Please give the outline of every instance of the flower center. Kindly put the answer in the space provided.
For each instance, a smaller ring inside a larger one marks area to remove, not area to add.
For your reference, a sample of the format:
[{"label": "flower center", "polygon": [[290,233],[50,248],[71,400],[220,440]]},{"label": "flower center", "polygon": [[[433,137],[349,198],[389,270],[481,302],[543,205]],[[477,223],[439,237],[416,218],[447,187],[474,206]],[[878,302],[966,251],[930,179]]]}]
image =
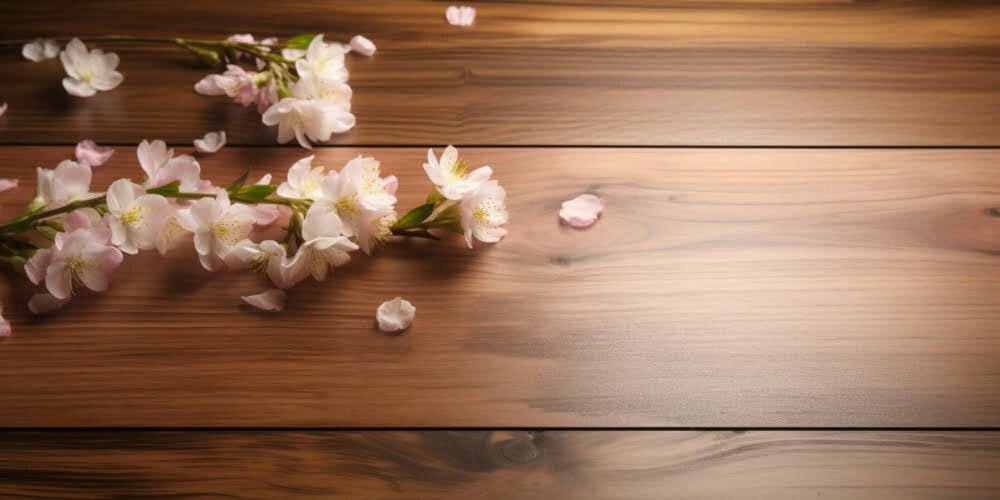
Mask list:
[{"label": "flower center", "polygon": [[359,210],[357,200],[357,193],[348,197],[341,198],[336,204],[337,211],[341,217],[348,218],[358,214]]},{"label": "flower center", "polygon": [[466,163],[463,159],[459,158],[452,167],[446,174],[451,182],[457,182],[465,180],[468,174],[468,167]]},{"label": "flower center", "polygon": [[270,260],[273,254],[266,252],[262,252],[252,259],[249,263],[248,268],[252,271],[262,274],[266,272]]},{"label": "flower center", "polygon": [[120,218],[122,223],[125,225],[134,227],[141,224],[143,220],[143,209],[139,206],[134,206],[122,213]]},{"label": "flower center", "polygon": [[215,238],[229,245],[234,245],[239,237],[239,224],[233,221],[220,221],[213,225],[212,232]]},{"label": "flower center", "polygon": [[86,279],[85,278],[87,271],[94,267],[95,263],[93,261],[85,259],[81,256],[78,255],[71,258],[67,263],[67,268],[70,273],[73,290],[81,286],[87,287]]}]

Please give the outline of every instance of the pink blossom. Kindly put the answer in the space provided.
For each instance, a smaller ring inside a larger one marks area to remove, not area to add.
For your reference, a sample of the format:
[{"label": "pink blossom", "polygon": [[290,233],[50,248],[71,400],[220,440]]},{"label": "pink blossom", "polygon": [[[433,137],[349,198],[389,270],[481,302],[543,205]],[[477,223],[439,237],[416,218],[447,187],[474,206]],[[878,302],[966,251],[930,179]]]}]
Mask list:
[{"label": "pink blossom", "polygon": [[79,97],[89,97],[94,95],[99,91],[109,91],[121,84],[124,78],[122,74],[116,70],[119,63],[119,57],[114,53],[105,53],[100,49],[87,50],[86,45],[75,37],[59,55],[67,75],[62,82],[65,89],[69,94]]},{"label": "pink blossom", "polygon": [[[100,292],[108,288],[112,272],[120,265],[123,259],[122,252],[110,243],[111,231],[102,225],[89,227],[85,225],[65,232],[57,233],[52,247],[38,251],[25,265],[26,272],[31,280],[38,285],[44,283],[49,293],[56,299],[68,299],[75,291],[81,287]],[[44,270],[44,279],[41,275]]]},{"label": "pink blossom", "polygon": [[446,10],[446,18],[449,24],[457,26],[470,26],[474,23],[476,16],[476,10],[474,7],[466,6],[449,6]]},{"label": "pink blossom", "polygon": [[73,201],[90,198],[95,194],[90,192],[90,184],[92,177],[92,171],[89,165],[75,162],[71,160],[64,160],[54,169],[37,168],[37,185],[38,193],[37,197],[47,208],[57,208]]},{"label": "pink blossom", "polygon": [[109,147],[104,147],[98,146],[93,140],[87,139],[78,143],[75,148],[75,155],[78,162],[84,163],[93,167],[100,166],[107,162],[114,153],[114,149]]},{"label": "pink blossom", "polygon": [[570,200],[563,202],[559,215],[564,222],[574,228],[585,228],[594,224],[597,220],[605,207],[605,202],[600,198],[591,194],[583,194]]},{"label": "pink blossom", "polygon": [[180,188],[184,191],[201,191],[206,187],[200,178],[201,169],[196,159],[188,155],[174,156],[173,149],[168,149],[164,141],[160,140],[155,140],[151,143],[145,140],[137,147],[137,155],[141,167],[148,177],[143,186],[147,188],[159,187],[174,181],[180,181]]},{"label": "pink blossom", "polygon": [[478,190],[463,199],[460,204],[461,224],[468,247],[472,248],[474,238],[480,241],[492,243],[498,241],[504,237],[507,231],[501,226],[507,222],[509,216],[505,204],[505,191],[495,179],[482,184]]}]

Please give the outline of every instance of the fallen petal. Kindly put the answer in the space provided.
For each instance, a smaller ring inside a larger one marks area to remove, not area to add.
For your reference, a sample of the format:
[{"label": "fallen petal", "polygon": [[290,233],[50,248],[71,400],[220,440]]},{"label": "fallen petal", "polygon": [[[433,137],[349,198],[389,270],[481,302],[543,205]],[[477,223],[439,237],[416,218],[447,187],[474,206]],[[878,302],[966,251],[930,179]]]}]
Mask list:
[{"label": "fallen petal", "polygon": [[18,179],[0,179],[0,193],[17,187],[19,182]]},{"label": "fallen petal", "polygon": [[377,51],[375,44],[367,38],[361,35],[355,35],[350,41],[350,49],[353,51],[365,56],[371,56]]},{"label": "fallen petal", "polygon": [[225,131],[219,131],[206,133],[202,138],[193,140],[196,151],[205,154],[217,153],[226,143],[226,136]]},{"label": "fallen petal", "polygon": [[31,312],[38,315],[43,315],[58,309],[62,307],[69,302],[70,298],[62,299],[58,299],[48,293],[40,293],[32,296],[29,300],[28,307]]},{"label": "fallen petal", "polygon": [[107,162],[110,157],[114,154],[114,149],[110,147],[102,147],[97,145],[93,140],[87,139],[77,144],[75,150],[75,155],[78,161],[82,163],[86,163],[92,167],[100,166]]},{"label": "fallen petal", "polygon": [[383,303],[378,307],[376,315],[379,329],[384,332],[395,332],[404,330],[409,327],[415,315],[416,309],[409,301],[405,300],[400,297],[397,297],[389,301]]},{"label": "fallen petal", "polygon": [[2,102],[4,103],[0,104],[0,117],[2,117],[6,112],[8,108],[8,104],[6,102]]},{"label": "fallen petal", "polygon": [[605,206],[604,200],[592,194],[583,194],[573,199],[563,202],[562,207],[559,213],[560,218],[567,224],[576,228],[585,228],[594,224],[602,213]]},{"label": "fallen petal", "polygon": [[0,304],[0,338],[5,338],[11,336],[11,326],[8,320],[4,319],[2,315],[2,304]]},{"label": "fallen petal", "polygon": [[258,294],[247,296],[241,296],[242,300],[248,304],[256,308],[264,311],[275,312],[281,311],[285,306],[287,298],[286,292],[280,289],[271,289]]},{"label": "fallen petal", "polygon": [[449,24],[457,26],[469,26],[473,24],[476,16],[476,10],[474,7],[466,6],[451,6],[446,9],[445,16]]}]

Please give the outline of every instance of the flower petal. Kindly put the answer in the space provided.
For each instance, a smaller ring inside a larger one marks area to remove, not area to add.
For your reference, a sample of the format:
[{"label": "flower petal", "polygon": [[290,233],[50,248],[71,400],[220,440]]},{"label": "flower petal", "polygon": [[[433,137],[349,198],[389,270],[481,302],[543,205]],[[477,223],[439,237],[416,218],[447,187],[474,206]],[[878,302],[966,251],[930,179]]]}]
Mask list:
[{"label": "flower petal", "polygon": [[87,139],[77,144],[75,150],[75,155],[78,162],[86,163],[92,167],[103,165],[114,153],[114,149],[109,147],[104,147],[98,146],[93,140]]},{"label": "flower petal", "polygon": [[201,138],[192,141],[197,152],[205,154],[217,153],[226,143],[226,135],[224,129],[216,132],[208,132]]},{"label": "flower petal", "polygon": [[1,103],[0,104],[0,117],[2,117],[6,112],[8,108],[8,104],[5,102]]},{"label": "flower petal", "polygon": [[2,304],[0,304],[0,338],[5,338],[11,336],[11,326],[8,320],[4,319],[2,315]]},{"label": "flower petal", "polygon": [[395,332],[404,330],[409,327],[415,315],[416,309],[409,301],[405,300],[400,297],[397,297],[389,301],[383,303],[377,308],[376,317],[379,329],[384,332]]},{"label": "flower petal", "polygon": [[43,315],[58,309],[62,307],[69,302],[70,298],[62,299],[58,299],[48,293],[39,293],[32,296],[28,302],[28,309],[34,314],[39,315]]},{"label": "flower petal", "polygon": [[350,41],[350,49],[353,51],[365,56],[371,56],[375,53],[377,49],[374,43],[367,38],[361,35],[355,35]]},{"label": "flower petal", "polygon": [[285,306],[287,298],[287,293],[280,289],[274,288],[258,294],[247,296],[241,296],[242,300],[248,304],[256,308],[264,311],[275,312],[281,311]]},{"label": "flower petal", "polygon": [[585,228],[594,224],[597,220],[605,207],[605,202],[600,198],[591,194],[583,194],[571,200],[563,202],[559,215],[564,222],[572,227],[579,228]]},{"label": "flower petal", "polygon": [[17,187],[19,183],[18,179],[0,179],[0,193]]},{"label": "flower petal", "polygon": [[62,80],[63,88],[71,95],[78,97],[90,97],[96,94],[97,90],[88,83],[69,77],[67,77]]}]

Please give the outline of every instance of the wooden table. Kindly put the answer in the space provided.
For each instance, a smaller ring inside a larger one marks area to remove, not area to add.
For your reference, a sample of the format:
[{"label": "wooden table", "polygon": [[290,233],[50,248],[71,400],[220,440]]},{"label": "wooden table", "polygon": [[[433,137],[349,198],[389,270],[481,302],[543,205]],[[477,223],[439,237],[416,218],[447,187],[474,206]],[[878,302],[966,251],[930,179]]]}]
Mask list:
[{"label": "wooden table", "polygon": [[[458,240],[394,242],[375,258],[358,257],[326,283],[305,282],[291,292],[289,307],[277,316],[251,312],[237,298],[264,286],[247,273],[206,274],[188,249],[165,258],[149,253],[126,259],[109,293],[79,297],[53,317],[32,318],[24,304],[32,291],[23,278],[8,272],[2,279],[4,311],[16,333],[0,346],[0,496],[229,495],[244,497],[569,498],[1000,497],[1000,180],[1000,7],[986,2],[620,2],[475,3],[480,15],[471,30],[447,25],[439,2],[146,2],[10,2],[3,6],[3,38],[118,34],[219,38],[234,32],[283,36],[316,31],[340,41],[362,32],[379,46],[375,58],[349,57],[358,127],[314,151],[320,163],[336,167],[357,154],[374,155],[401,183],[400,207],[417,205],[427,186],[421,166],[427,148],[457,144],[473,165],[490,164],[509,191],[510,234],[502,243],[473,253]],[[279,146],[254,111],[191,92],[204,70],[176,47],[104,43],[122,56],[123,86],[86,100],[64,94],[59,63],[29,64],[9,45],[0,57],[0,99],[11,106],[0,122],[0,177],[19,177],[21,188],[0,195],[3,219],[10,219],[34,194],[34,166],[52,167],[86,137],[119,150],[95,176],[95,186],[139,173],[133,147],[142,139],[163,138],[183,153],[207,130],[226,129],[230,146],[200,162],[211,179],[284,172],[305,150]],[[604,218],[587,232],[559,226],[559,203],[583,192],[597,193],[609,202]],[[373,329],[374,308],[398,294],[418,305],[417,320],[405,334],[390,337]]]}]

